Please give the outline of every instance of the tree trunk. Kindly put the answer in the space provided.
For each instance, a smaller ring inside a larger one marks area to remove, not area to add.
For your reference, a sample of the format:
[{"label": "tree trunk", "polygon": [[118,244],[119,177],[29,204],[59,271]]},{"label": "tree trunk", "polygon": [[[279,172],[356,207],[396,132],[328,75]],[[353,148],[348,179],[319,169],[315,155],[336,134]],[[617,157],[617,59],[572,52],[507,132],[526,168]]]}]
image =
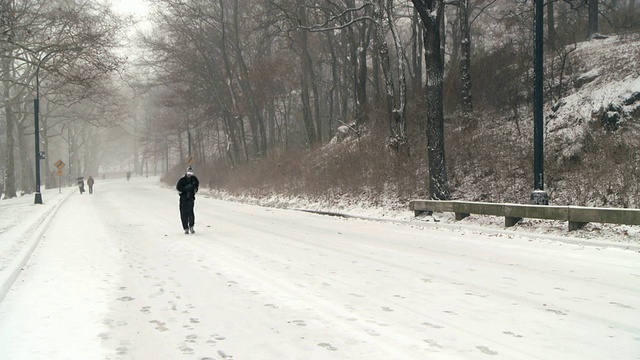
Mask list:
[{"label": "tree trunk", "polygon": [[234,133],[231,114],[227,109],[223,109],[223,127],[225,135],[225,152],[229,159],[230,163],[232,169],[236,167],[237,158],[238,154],[237,144],[232,138],[232,134]]},{"label": "tree trunk", "polygon": [[241,48],[239,30],[238,7],[238,0],[234,1],[234,20],[235,34],[234,47],[236,51],[236,58],[238,69],[239,82],[248,105],[250,125],[254,147],[255,155],[261,157],[266,155],[266,133],[263,116],[256,103],[256,98],[249,79],[248,71]]},{"label": "tree trunk", "polygon": [[[397,33],[391,12],[392,0],[379,0],[378,3],[380,17],[377,22],[378,26],[376,30],[378,47],[386,86],[386,100],[389,119],[390,131],[390,147],[396,151],[405,150],[407,143],[406,100],[406,78],[404,66],[404,61],[401,56],[402,52],[402,46],[401,41]],[[385,36],[385,19],[393,37],[395,52],[398,58],[398,74],[399,94],[396,94],[393,77],[390,64],[389,50]]]},{"label": "tree trunk", "polygon": [[[15,160],[14,156],[15,142],[14,134],[15,122],[15,118],[13,110],[13,102],[11,98],[11,74],[12,60],[10,56],[10,51],[6,50],[2,59],[3,75],[4,108],[6,124],[6,167],[4,177],[4,193],[5,198],[13,198],[17,196],[15,178]],[[0,15],[4,17],[4,14]]]},{"label": "tree trunk", "polygon": [[441,17],[443,13],[442,9],[444,5],[443,0],[411,0],[420,15],[425,29],[425,58],[427,66],[427,86],[426,90],[427,114],[426,129],[429,169],[429,198],[446,201],[450,196],[446,169],[444,135],[443,88],[444,68],[442,60],[440,34]]},{"label": "tree trunk", "polygon": [[473,106],[472,99],[471,59],[471,35],[469,18],[471,9],[469,0],[459,0],[460,13],[459,20],[460,21],[461,49],[461,53],[460,70],[462,86],[462,96],[463,112],[467,123],[472,121]]},{"label": "tree trunk", "polygon": [[451,54],[449,60],[450,64],[459,64],[460,60],[461,43],[462,39],[461,30],[462,17],[465,16],[463,12],[465,8],[462,3],[464,1],[459,1],[456,6],[456,20],[451,22],[450,25],[451,40],[450,51]]},{"label": "tree trunk", "polygon": [[246,140],[246,135],[244,125],[243,117],[241,116],[237,116],[236,119],[238,123],[238,127],[240,131],[240,135],[242,148],[244,156],[245,162],[245,163],[249,163],[249,158]]},{"label": "tree trunk", "polygon": [[591,39],[594,35],[598,33],[598,0],[588,0],[588,38]]},{"label": "tree trunk", "polygon": [[345,123],[350,119],[349,114],[350,109],[349,106],[350,105],[349,101],[351,92],[347,83],[350,79],[353,69],[351,69],[352,65],[350,61],[352,59],[350,49],[351,51],[351,43],[349,39],[351,38],[350,30],[348,29],[345,31],[341,31],[342,40],[341,43],[348,48],[342,52],[342,73],[343,85],[339,88],[340,94],[340,108],[341,110],[340,117],[343,123]]},{"label": "tree trunk", "polygon": [[367,91],[366,93],[368,71],[367,66],[367,50],[369,42],[369,32],[370,26],[364,24],[364,28],[360,35],[360,41],[358,42],[357,57],[357,70],[355,74],[356,78],[355,82],[357,106],[356,115],[356,124],[360,126],[367,122],[368,118],[366,111],[367,99]]},{"label": "tree trunk", "polygon": [[[244,154],[245,161],[248,161],[248,156],[246,152],[246,146],[243,128],[239,130],[233,115],[233,109],[238,114],[240,113],[233,89],[233,76],[231,68],[230,61],[227,51],[225,10],[224,5],[224,0],[220,0],[221,24],[221,53],[224,65],[226,77],[226,81],[221,81],[226,85],[220,92],[224,98],[223,103],[224,108],[223,112],[226,122],[225,131],[226,129],[227,152],[232,151],[229,155],[232,166],[236,166],[234,162],[241,162],[241,148]],[[239,125],[243,126],[241,120]],[[214,69],[211,65],[210,69]],[[223,74],[221,78],[225,77]]]},{"label": "tree trunk", "polygon": [[[378,53],[374,52],[372,55],[372,82],[374,94],[374,102],[378,103],[382,97],[382,87],[380,77],[381,60]],[[374,43],[373,47],[378,49],[379,45],[378,43],[379,41],[379,35],[376,34],[373,39]],[[380,27],[375,27],[377,28],[372,31],[376,32],[380,31]]]},{"label": "tree trunk", "polygon": [[[138,132],[139,134],[137,123],[137,113],[134,120],[133,135],[133,167],[134,165],[133,173],[139,175],[141,174],[141,170],[139,167],[139,161],[138,138]],[[77,176],[81,176],[81,170],[79,166],[79,162],[77,162],[78,167],[75,168]],[[80,149],[76,148],[76,152]],[[183,129],[179,130],[182,131]]]},{"label": "tree trunk", "polygon": [[314,115],[315,119],[316,131],[317,138],[315,142],[322,143],[322,118],[320,115],[320,97],[318,87],[318,82],[316,79],[315,73],[312,66],[313,64],[309,53],[307,51],[307,59],[308,65],[311,70],[309,74],[310,78],[310,83],[313,95]]},{"label": "tree trunk", "polygon": [[636,0],[629,0],[629,2],[626,13],[625,20],[625,25],[628,26],[632,26],[634,25],[634,21],[636,21],[636,26],[637,24],[637,20],[638,16],[635,14],[635,10]]},{"label": "tree trunk", "polygon": [[436,16],[437,16],[439,23],[439,28],[444,30],[440,32],[440,47],[441,63],[443,64],[443,68],[446,62],[445,58],[446,52],[447,35],[446,31],[445,14],[445,9],[444,0],[442,2],[442,6],[438,8]]},{"label": "tree trunk", "polygon": [[554,2],[550,2],[546,4],[547,8],[547,44],[550,49],[555,49],[557,36],[555,28],[555,19]]},{"label": "tree trunk", "polygon": [[[298,39],[301,47],[300,59],[301,63],[301,98],[303,113],[303,118],[309,146],[313,146],[317,141],[316,131],[312,117],[312,113],[310,101],[310,93],[309,88],[312,77],[311,74],[312,68],[310,62],[310,58],[308,55],[308,34],[306,30],[299,30],[299,35]],[[304,0],[297,0],[297,12],[302,26],[307,26],[307,18],[305,2]]]},{"label": "tree trunk", "polygon": [[4,100],[3,103],[5,115],[6,127],[6,167],[3,175],[4,179],[0,180],[4,185],[4,194],[5,198],[12,198],[17,197],[15,180],[14,135],[15,122],[11,92],[13,60],[12,51],[7,44],[11,44],[12,30],[12,23],[11,14],[13,14],[12,3],[3,0],[0,6],[0,39],[3,43],[2,59],[0,59],[2,66],[2,75]]},{"label": "tree trunk", "polygon": [[49,189],[50,188],[55,188],[58,182],[57,179],[57,175],[53,177],[50,168],[51,163],[56,161],[58,159],[52,159],[48,157],[50,153],[49,148],[50,139],[48,134],[47,115],[50,113],[49,102],[47,102],[47,110],[45,114],[40,113],[40,122],[42,130],[41,138],[43,141],[43,150],[45,153],[46,159],[42,162],[43,173],[45,176],[45,187]]},{"label": "tree trunk", "polygon": [[422,92],[423,83],[422,79],[423,61],[422,55],[423,53],[423,34],[424,30],[419,18],[417,11],[414,11],[412,18],[412,36],[413,40],[412,45],[412,57],[413,79],[412,86],[413,92],[417,94]]},{"label": "tree trunk", "polygon": [[385,91],[386,99],[386,103],[389,120],[390,136],[392,143],[398,136],[395,125],[395,119],[393,118],[393,114],[395,99],[395,90],[390,67],[389,52],[388,46],[385,37],[385,33],[383,23],[384,0],[378,0],[379,13],[379,17],[376,31],[378,52],[386,87]]},{"label": "tree trunk", "polygon": [[[24,100],[21,111],[20,120],[14,119],[17,125],[15,131],[16,129],[17,148],[20,159],[20,188],[23,193],[30,194],[34,192],[35,188],[35,178],[34,174],[35,168],[35,164],[30,162],[30,158],[33,153],[27,145],[27,136],[25,133],[25,129],[30,128],[34,118],[26,118],[25,114],[30,113],[27,108],[27,104],[33,104],[30,102]],[[39,159],[35,159],[37,162]]]},{"label": "tree trunk", "polygon": [[276,122],[276,117],[275,100],[273,97],[269,97],[267,104],[267,121],[269,132],[269,146],[272,150],[276,148],[276,138],[275,134]]},{"label": "tree trunk", "polygon": [[[328,45],[331,57],[331,67],[332,79],[331,86],[329,90],[329,121],[328,126],[329,138],[331,138],[333,133],[334,129],[333,121],[336,114],[339,114],[339,107],[340,103],[337,88],[340,83],[339,72],[339,65],[334,46],[334,36],[333,32],[326,32]],[[336,111],[336,107],[338,108]]]}]

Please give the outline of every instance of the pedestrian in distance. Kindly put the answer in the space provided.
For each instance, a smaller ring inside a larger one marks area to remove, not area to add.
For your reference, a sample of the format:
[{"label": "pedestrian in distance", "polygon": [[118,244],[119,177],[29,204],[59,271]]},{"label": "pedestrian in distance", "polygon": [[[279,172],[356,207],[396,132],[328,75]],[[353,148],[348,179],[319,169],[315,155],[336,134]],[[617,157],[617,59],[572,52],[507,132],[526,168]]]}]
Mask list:
[{"label": "pedestrian in distance", "polygon": [[179,194],[180,200],[179,205],[181,222],[185,234],[194,233],[195,215],[194,211],[195,199],[195,195],[198,191],[199,185],[199,179],[195,176],[192,168],[188,167],[184,176],[179,179],[176,185],[176,188]]},{"label": "pedestrian in distance", "polygon": [[94,180],[92,176],[89,176],[87,180],[87,184],[89,188],[89,193],[92,194],[93,192],[93,190]]},{"label": "pedestrian in distance", "polygon": [[83,194],[85,192],[84,183],[84,178],[82,177],[78,177],[77,179],[77,183],[79,188],[80,194]]}]

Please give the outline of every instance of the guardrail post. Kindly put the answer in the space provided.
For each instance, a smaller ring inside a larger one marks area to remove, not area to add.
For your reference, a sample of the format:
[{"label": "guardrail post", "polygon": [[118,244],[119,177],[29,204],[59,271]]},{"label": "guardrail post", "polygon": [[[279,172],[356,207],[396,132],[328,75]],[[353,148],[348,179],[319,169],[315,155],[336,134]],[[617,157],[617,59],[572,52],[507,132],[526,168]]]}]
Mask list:
[{"label": "guardrail post", "polygon": [[471,213],[467,213],[455,212],[455,220],[461,220],[471,215],[469,214]]},{"label": "guardrail post", "polygon": [[520,221],[523,219],[520,217],[512,217],[506,216],[505,219],[505,227],[511,227],[515,225]]},{"label": "guardrail post", "polygon": [[582,228],[587,224],[588,224],[587,222],[583,222],[569,221],[569,231],[571,231],[578,230]]}]

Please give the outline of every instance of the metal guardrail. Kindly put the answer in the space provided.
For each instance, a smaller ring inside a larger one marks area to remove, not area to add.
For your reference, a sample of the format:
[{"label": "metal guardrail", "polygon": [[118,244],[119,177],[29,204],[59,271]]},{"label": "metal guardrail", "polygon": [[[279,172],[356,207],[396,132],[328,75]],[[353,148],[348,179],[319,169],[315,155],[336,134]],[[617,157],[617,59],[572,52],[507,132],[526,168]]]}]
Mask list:
[{"label": "metal guardrail", "polygon": [[411,200],[410,205],[410,210],[414,211],[416,216],[426,212],[455,212],[455,220],[460,220],[473,214],[500,216],[505,216],[505,227],[512,227],[524,218],[533,218],[568,221],[570,231],[579,229],[590,222],[608,223],[630,225],[640,225],[640,209],[602,208],[567,206],[533,205],[454,201],[423,200]]}]

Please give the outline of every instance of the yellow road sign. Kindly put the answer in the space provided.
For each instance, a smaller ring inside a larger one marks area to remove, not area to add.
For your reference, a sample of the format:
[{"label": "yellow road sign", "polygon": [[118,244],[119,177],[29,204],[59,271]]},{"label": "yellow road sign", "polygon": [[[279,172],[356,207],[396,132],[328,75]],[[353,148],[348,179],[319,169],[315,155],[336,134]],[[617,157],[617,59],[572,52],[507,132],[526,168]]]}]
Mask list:
[{"label": "yellow road sign", "polygon": [[58,176],[62,176],[63,174],[62,170],[58,170],[57,173]]},{"label": "yellow road sign", "polygon": [[61,160],[59,159],[54,165],[60,170],[65,166],[65,163]]},{"label": "yellow road sign", "polygon": [[187,162],[188,165],[193,165],[195,161],[193,157],[188,157]]}]

